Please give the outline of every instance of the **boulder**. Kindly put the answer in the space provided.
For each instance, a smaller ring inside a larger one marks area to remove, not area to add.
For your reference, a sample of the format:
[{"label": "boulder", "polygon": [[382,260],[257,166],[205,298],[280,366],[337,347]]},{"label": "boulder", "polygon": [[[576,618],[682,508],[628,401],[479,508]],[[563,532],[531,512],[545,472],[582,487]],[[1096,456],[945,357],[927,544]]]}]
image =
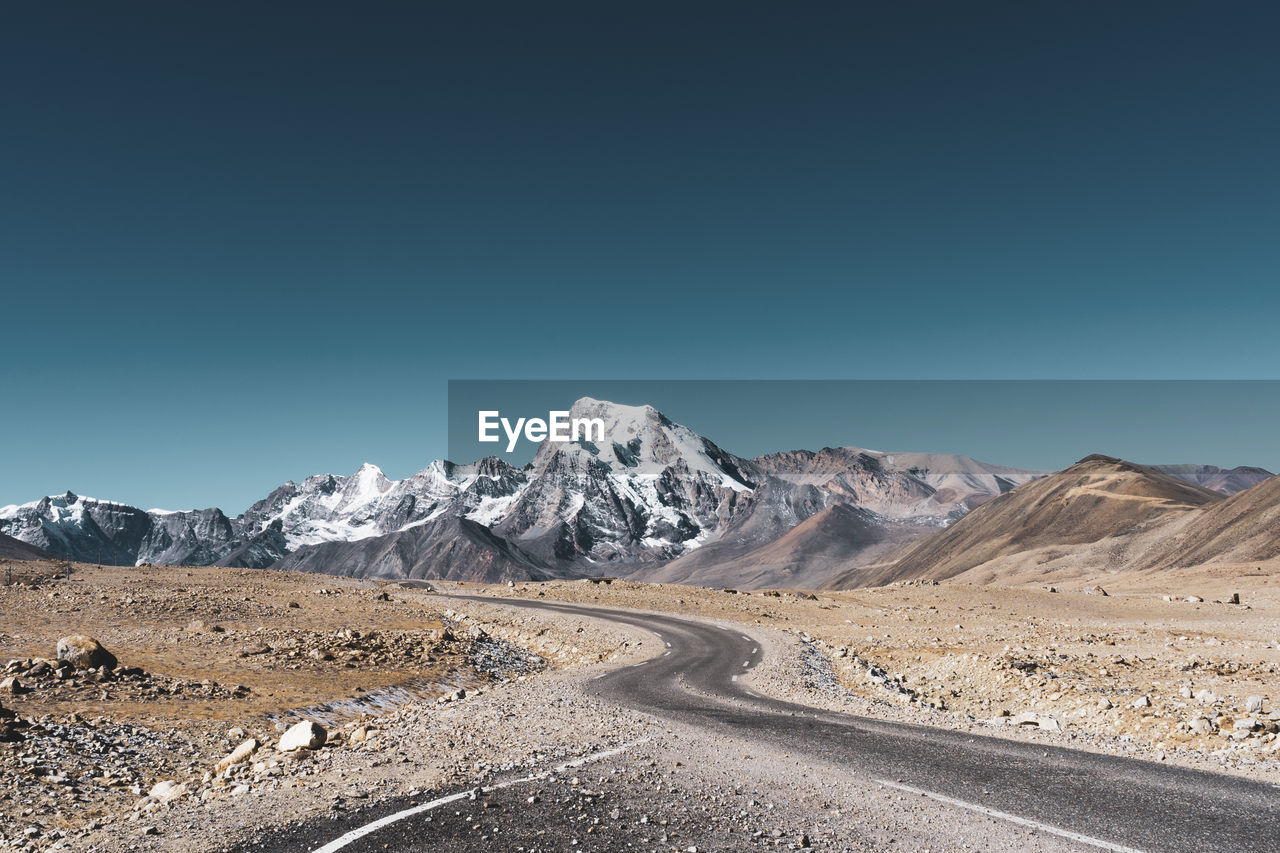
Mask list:
[{"label": "boulder", "polygon": [[280,738],[277,748],[280,752],[290,752],[302,749],[317,749],[325,744],[327,737],[327,731],[316,722],[304,720],[289,728]]},{"label": "boulder", "polygon": [[68,662],[78,668],[85,669],[101,667],[113,669],[119,664],[117,658],[96,640],[85,635],[70,635],[59,640],[56,649],[57,660]]},{"label": "boulder", "polygon": [[165,780],[155,784],[150,790],[148,794],[150,798],[159,802],[169,802],[177,799],[184,795],[188,789],[186,784],[177,782],[173,780]]},{"label": "boulder", "polygon": [[259,744],[257,740],[252,738],[244,741],[215,765],[215,772],[221,774],[232,766],[245,762],[257,751]]},{"label": "boulder", "polygon": [[1245,707],[1245,711],[1250,714],[1261,713],[1265,702],[1264,697],[1257,695],[1251,695],[1246,698]]},{"label": "boulder", "polygon": [[1190,730],[1193,734],[1200,735],[1204,735],[1211,734],[1215,729],[1214,724],[1208,719],[1204,717],[1199,717],[1192,720],[1189,725]]},{"label": "boulder", "polygon": [[12,695],[21,695],[29,691],[26,687],[22,685],[16,676],[9,676],[0,681],[0,692]]}]

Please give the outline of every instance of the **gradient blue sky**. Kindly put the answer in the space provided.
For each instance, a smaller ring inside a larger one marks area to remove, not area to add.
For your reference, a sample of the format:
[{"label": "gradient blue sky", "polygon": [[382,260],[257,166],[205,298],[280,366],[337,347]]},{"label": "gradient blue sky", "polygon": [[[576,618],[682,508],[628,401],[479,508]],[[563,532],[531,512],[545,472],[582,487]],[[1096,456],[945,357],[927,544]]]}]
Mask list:
[{"label": "gradient blue sky", "polygon": [[[0,31],[0,338],[7,364],[0,428],[0,505],[67,489],[148,506],[242,508],[283,480],[375,462],[399,477],[446,453],[445,389],[448,378],[1279,378],[1280,8],[1268,3],[484,3],[55,3],[12,5]],[[1046,423],[1046,447],[1065,437]]]}]

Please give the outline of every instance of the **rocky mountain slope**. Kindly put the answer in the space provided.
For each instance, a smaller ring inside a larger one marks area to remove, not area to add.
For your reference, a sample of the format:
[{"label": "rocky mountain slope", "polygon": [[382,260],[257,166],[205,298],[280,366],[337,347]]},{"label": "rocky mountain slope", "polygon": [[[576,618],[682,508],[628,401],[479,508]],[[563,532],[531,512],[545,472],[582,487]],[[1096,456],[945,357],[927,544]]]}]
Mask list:
[{"label": "rocky mountain slope", "polygon": [[917,578],[943,580],[983,566],[995,578],[1002,574],[996,566],[1043,567],[1046,574],[1057,560],[1089,561],[1097,571],[1130,566],[1135,557],[1127,546],[1140,541],[1146,543],[1169,534],[1172,525],[1194,519],[1200,509],[1225,501],[1223,495],[1158,470],[1095,454],[1062,471],[1026,485],[986,503],[947,528],[915,544],[882,566],[849,570],[831,581],[832,588],[872,585]]},{"label": "rocky mountain slope", "polygon": [[1251,488],[1208,506],[1187,524],[1174,531],[1139,562],[1140,566],[1154,568],[1171,568],[1220,563],[1250,563],[1280,558],[1280,477],[1272,477]]},{"label": "rocky mountain slope", "polygon": [[1175,464],[1150,466],[1157,470],[1221,493],[1230,496],[1250,488],[1273,476],[1271,472],[1259,467],[1243,466],[1227,469],[1212,465]]},{"label": "rocky mountain slope", "polygon": [[909,519],[933,518],[951,520],[995,496],[1047,473],[990,464],[959,455],[924,453],[887,453],[853,447],[823,448],[817,452],[802,450],[766,455],[753,460],[766,472],[792,483],[810,485],[888,518]]},{"label": "rocky mountain slope", "polygon": [[643,568],[628,575],[628,579],[657,583],[671,583],[751,589],[766,588],[815,589],[846,567],[870,564],[937,528],[886,519],[866,509],[849,504],[836,503],[810,516],[783,534],[754,546],[751,539],[722,541],[708,545],[672,562],[653,568]]},{"label": "rocky mountain slope", "polygon": [[0,534],[0,559],[13,560],[40,560],[51,559],[55,556],[49,552],[4,534]]}]

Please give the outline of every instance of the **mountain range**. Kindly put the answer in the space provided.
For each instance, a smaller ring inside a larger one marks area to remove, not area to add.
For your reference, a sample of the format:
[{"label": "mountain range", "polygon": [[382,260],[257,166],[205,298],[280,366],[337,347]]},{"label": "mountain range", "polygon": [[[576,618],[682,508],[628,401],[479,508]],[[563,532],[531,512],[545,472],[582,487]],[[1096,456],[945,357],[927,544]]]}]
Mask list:
[{"label": "mountain range", "polygon": [[[569,417],[601,418],[607,442],[543,443],[530,463],[519,469],[493,456],[464,466],[440,460],[404,480],[392,481],[370,464],[347,476],[324,474],[286,483],[234,518],[215,508],[177,512],[142,509],[67,493],[0,509],[0,534],[66,559],[122,565],[217,565],[304,570],[349,576],[497,581],[615,575],[644,580],[743,587],[853,585],[914,574],[945,574],[1041,541],[1070,545],[1083,536],[1079,518],[1089,509],[1074,499],[1072,513],[1060,517],[1042,508],[1024,520],[1012,498],[1044,491],[1043,506],[1051,506],[1063,489],[1075,496],[1118,490],[1107,536],[1150,522],[1143,508],[1150,498],[1161,516],[1175,506],[1201,508],[1270,478],[1263,469],[1178,464],[1142,470],[1158,487],[1148,496],[1103,483],[1062,485],[1059,474],[1006,467],[949,454],[887,453],[851,447],[781,452],[750,459],[735,456],[649,406],[626,406],[583,397],[572,406]],[[1018,543],[975,545],[963,537],[983,523],[1025,528]]]}]

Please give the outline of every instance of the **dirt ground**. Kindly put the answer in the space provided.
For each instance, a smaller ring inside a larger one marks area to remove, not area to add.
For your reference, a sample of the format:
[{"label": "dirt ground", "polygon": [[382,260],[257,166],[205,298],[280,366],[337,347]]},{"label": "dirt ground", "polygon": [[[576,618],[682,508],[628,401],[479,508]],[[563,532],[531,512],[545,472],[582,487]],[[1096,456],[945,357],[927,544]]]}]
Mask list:
[{"label": "dirt ground", "polygon": [[[14,585],[0,586],[0,676],[17,678],[0,686],[0,838],[20,850],[207,849],[210,827],[229,833],[335,809],[378,788],[429,788],[588,747],[603,748],[644,733],[644,720],[583,701],[573,678],[653,652],[639,632],[616,630],[600,622],[500,607],[506,597],[537,598],[685,614],[751,626],[770,659],[753,673],[753,688],[791,700],[846,711],[1172,761],[1279,781],[1280,564],[1108,578],[1104,595],[1092,584],[1008,588],[960,583],[915,583],[845,592],[736,592],[667,585],[586,581],[484,585],[433,582],[438,591],[480,594],[493,604],[459,603],[425,589],[316,575],[216,568],[71,566],[58,563],[15,563]],[[119,659],[112,674],[57,665],[56,643],[72,633],[93,636]],[[278,750],[280,733],[303,717],[327,726],[330,740],[318,752]],[[218,761],[251,738],[257,744],[250,759],[219,770]]]},{"label": "dirt ground", "polygon": [[1119,746],[1139,744],[1160,752],[1193,752],[1234,768],[1263,769],[1265,777],[1275,776],[1280,740],[1280,564],[1113,576],[1104,582],[1057,588],[1029,584],[1016,588],[956,583],[909,582],[886,587],[834,592],[730,592],[615,581],[609,584],[576,582],[474,588],[492,596],[546,597],[594,604],[695,614],[792,632],[827,666],[843,690],[877,705],[887,703],[920,709],[935,726],[987,722],[991,727],[1031,726],[1096,735]]},{"label": "dirt ground", "polygon": [[[555,631],[531,636],[512,624],[481,626],[424,590],[313,575],[219,568],[70,566],[63,563],[14,563],[11,585],[0,586],[0,838],[35,849],[61,849],[58,835],[149,812],[163,799],[150,795],[157,782],[172,781],[204,796],[237,788],[235,773],[252,765],[236,766],[228,778],[210,772],[218,761],[252,735],[262,750],[254,778],[241,780],[247,789],[294,769],[285,754],[267,755],[275,737],[302,718],[330,728],[329,749],[338,748],[359,723],[411,706],[435,706],[545,669],[600,660],[610,651],[587,653],[588,642]],[[76,668],[56,660],[59,639],[76,634],[92,637],[118,659],[114,669]]]}]

